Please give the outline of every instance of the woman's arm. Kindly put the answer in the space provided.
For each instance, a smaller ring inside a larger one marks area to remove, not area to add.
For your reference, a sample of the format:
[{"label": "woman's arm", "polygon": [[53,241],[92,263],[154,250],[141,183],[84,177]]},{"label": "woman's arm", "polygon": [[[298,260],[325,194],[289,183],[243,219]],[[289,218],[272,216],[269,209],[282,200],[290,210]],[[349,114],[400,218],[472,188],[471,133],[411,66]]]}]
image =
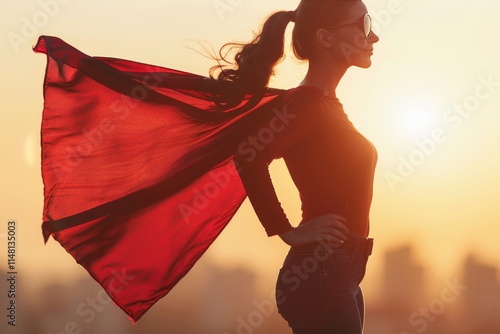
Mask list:
[{"label": "woman's arm", "polygon": [[334,248],[340,246],[346,239],[345,235],[341,233],[349,231],[343,223],[347,219],[335,214],[326,214],[313,219],[289,231],[279,234],[280,238],[286,243],[291,246],[299,246],[322,240],[330,244]]},{"label": "woman's arm", "polygon": [[296,103],[292,100],[281,110],[274,110],[274,116],[262,127],[241,144],[234,158],[239,174],[251,203],[268,236],[279,235],[284,242],[292,246],[302,245],[322,239],[327,240],[338,246],[345,238],[340,231],[348,231],[343,223],[346,219],[334,214],[330,214],[315,218],[307,223],[295,228],[290,223],[277,197],[269,172],[269,165],[273,159],[281,157],[288,149],[305,140],[312,134],[318,121],[315,112],[320,107],[317,99],[311,99],[306,102]]}]

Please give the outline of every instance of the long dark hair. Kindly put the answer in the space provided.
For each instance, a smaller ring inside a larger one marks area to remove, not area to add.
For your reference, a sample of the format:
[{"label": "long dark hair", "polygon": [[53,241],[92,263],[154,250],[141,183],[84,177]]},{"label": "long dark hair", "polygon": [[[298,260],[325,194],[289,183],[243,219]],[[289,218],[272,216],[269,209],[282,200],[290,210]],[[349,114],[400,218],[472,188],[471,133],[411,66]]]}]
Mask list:
[{"label": "long dark hair", "polygon": [[[266,87],[271,77],[274,73],[274,68],[278,63],[284,59],[284,39],[285,31],[289,23],[294,20],[294,12],[280,11],[271,15],[264,23],[260,33],[248,44],[244,44],[231,42],[223,45],[219,51],[218,64],[210,69],[210,77],[220,82],[230,82],[240,89],[250,93],[255,93]],[[235,48],[240,49],[234,56],[234,62],[227,59],[227,55]]]},{"label": "long dark hair", "polygon": [[[293,52],[299,60],[309,60],[313,54],[314,35],[317,29],[331,25],[345,13],[345,9],[355,0],[334,1],[330,0],[302,0],[295,11],[279,11],[270,15],[264,23],[260,31],[250,43],[246,44],[230,42],[223,45],[216,56],[212,57],[219,63],[210,69],[210,78],[219,83],[231,83],[232,89],[232,102],[226,102],[230,105],[239,102],[245,93],[258,94],[264,91],[268,84],[271,77],[275,74],[274,67],[285,58],[284,44],[286,28],[291,21],[296,22],[292,35]],[[227,60],[228,55],[235,49],[240,49],[234,56],[234,61]]]}]

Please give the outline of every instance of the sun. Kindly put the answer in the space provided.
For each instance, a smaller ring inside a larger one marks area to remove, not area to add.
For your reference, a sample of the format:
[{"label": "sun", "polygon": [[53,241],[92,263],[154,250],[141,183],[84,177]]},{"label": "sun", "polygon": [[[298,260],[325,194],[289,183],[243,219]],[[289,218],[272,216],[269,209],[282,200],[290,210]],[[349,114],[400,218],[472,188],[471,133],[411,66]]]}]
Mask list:
[{"label": "sun", "polygon": [[432,117],[426,110],[418,109],[414,109],[412,110],[408,110],[403,117],[404,127],[406,129],[412,133],[417,135],[422,134],[428,131],[431,126],[432,122]]},{"label": "sun", "polygon": [[412,99],[407,101],[398,108],[398,125],[400,130],[409,136],[418,137],[429,133],[436,127],[438,115],[436,104],[430,100],[424,99]]}]

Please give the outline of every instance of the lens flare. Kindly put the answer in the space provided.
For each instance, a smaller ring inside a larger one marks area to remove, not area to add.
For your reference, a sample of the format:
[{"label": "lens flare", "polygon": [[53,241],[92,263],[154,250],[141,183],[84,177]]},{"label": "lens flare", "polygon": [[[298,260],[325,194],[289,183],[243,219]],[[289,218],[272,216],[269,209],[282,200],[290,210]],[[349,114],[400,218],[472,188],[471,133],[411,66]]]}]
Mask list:
[{"label": "lens flare", "polygon": [[28,166],[32,167],[35,165],[36,161],[36,145],[35,138],[33,134],[30,134],[25,137],[24,142],[24,159]]}]

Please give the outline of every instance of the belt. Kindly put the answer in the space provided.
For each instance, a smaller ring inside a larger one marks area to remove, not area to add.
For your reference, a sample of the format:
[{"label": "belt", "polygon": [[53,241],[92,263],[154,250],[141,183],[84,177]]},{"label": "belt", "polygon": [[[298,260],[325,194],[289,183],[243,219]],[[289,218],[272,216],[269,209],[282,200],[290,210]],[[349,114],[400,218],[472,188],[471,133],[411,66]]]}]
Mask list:
[{"label": "belt", "polygon": [[[365,238],[353,234],[342,232],[347,238],[347,240],[336,248],[343,249],[348,249],[365,254],[368,256],[372,254],[373,246],[373,238]],[[289,253],[292,254],[296,254],[312,252],[318,247],[318,243],[314,242],[306,245],[298,246],[291,246]],[[329,249],[333,246],[327,242],[320,242],[320,247],[324,249]]]},{"label": "belt", "polygon": [[373,246],[373,238],[364,238],[353,234],[347,233],[343,233],[347,238],[347,240],[340,246],[337,248],[344,248],[351,249],[355,251],[363,253],[369,256],[370,255],[372,254]]}]

